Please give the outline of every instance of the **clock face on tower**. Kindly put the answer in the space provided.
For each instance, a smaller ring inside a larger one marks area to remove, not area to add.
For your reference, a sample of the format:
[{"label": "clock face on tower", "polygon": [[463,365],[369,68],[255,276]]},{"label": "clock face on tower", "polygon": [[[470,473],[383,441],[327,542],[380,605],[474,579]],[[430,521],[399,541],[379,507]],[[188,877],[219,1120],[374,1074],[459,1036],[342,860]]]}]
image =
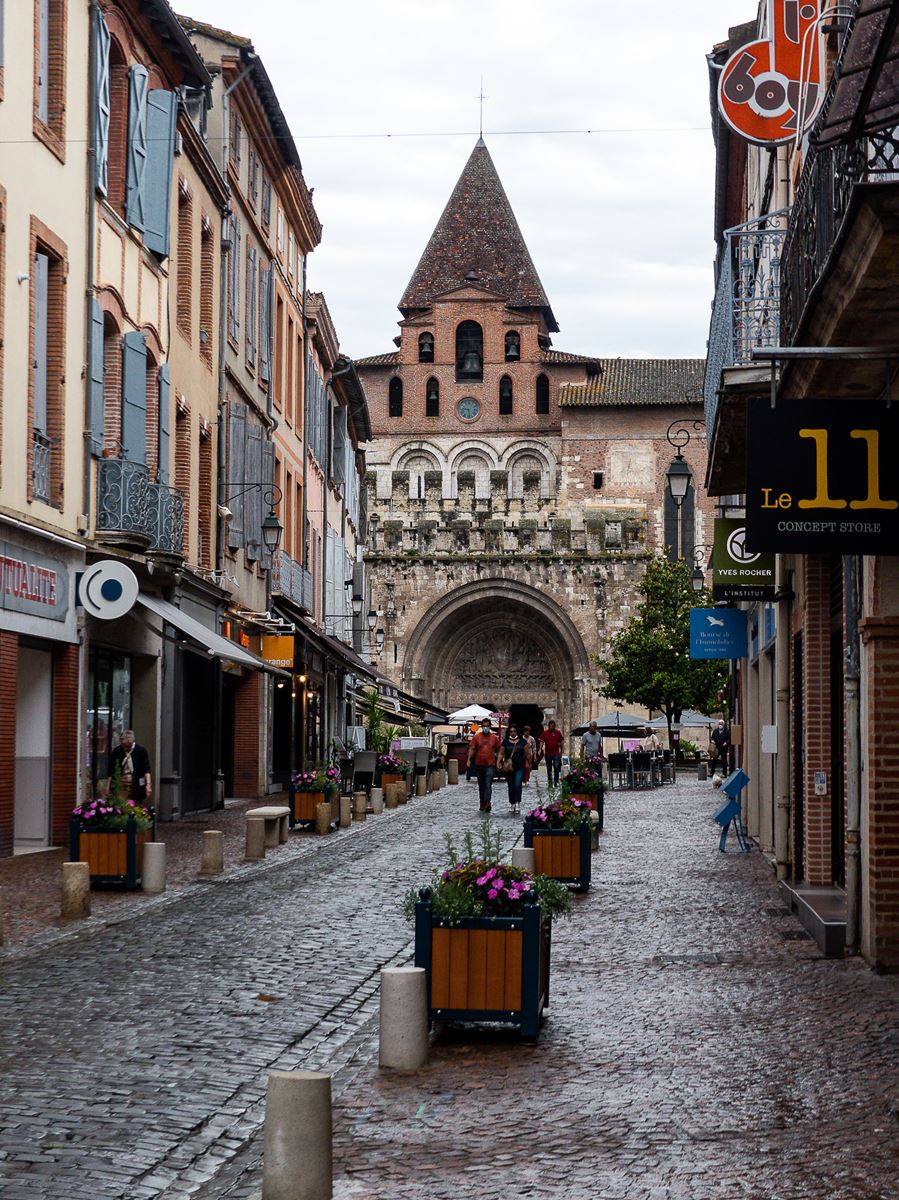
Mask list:
[{"label": "clock face on tower", "polygon": [[463,420],[468,421],[474,421],[480,414],[480,404],[478,400],[472,397],[465,397],[458,402],[457,409],[458,416]]}]

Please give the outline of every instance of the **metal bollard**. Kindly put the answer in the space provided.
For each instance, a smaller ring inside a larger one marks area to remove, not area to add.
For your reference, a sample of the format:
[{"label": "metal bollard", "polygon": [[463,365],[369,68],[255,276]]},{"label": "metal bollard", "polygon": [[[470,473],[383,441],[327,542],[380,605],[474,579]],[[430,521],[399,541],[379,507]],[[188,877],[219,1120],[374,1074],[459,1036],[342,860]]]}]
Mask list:
[{"label": "metal bollard", "polygon": [[353,792],[353,814],[352,812],[353,821],[359,822],[366,820],[367,804],[367,793],[364,791]]},{"label": "metal bollard", "polygon": [[401,1070],[415,1070],[427,1064],[429,1047],[426,973],[424,968],[415,967],[381,969],[380,978],[379,1066]]},{"label": "metal bollard", "polygon": [[210,876],[222,873],[224,869],[224,836],[221,830],[204,830],[202,838],[202,854],[200,870],[200,876]]},{"label": "metal bollard", "polygon": [[318,835],[325,835],[331,832],[331,805],[329,801],[325,801],[319,803],[316,807],[316,815],[315,830]]},{"label": "metal bollard", "polygon": [[254,817],[249,812],[246,819],[246,846],[245,857],[246,861],[259,861],[264,859],[266,846],[265,833],[265,818]]},{"label": "metal bollard", "polygon": [[90,885],[90,869],[88,863],[78,862],[65,862],[62,867],[62,884],[61,917],[65,919],[81,918],[90,916],[91,908]]},{"label": "metal bollard", "polygon": [[512,851],[512,858],[511,865],[524,870],[532,874],[535,872],[535,853],[533,848],[519,847],[515,847]]},{"label": "metal bollard", "polygon": [[331,1200],[333,1184],[332,1143],[331,1077],[321,1072],[298,1071],[270,1071],[267,1085],[264,1139],[262,1200]]},{"label": "metal bollard", "polygon": [[144,844],[142,855],[141,874],[141,885],[144,892],[151,894],[158,894],[164,892],[166,888],[166,844],[158,841]]},{"label": "metal bollard", "polygon": [[341,796],[339,808],[340,812],[339,819],[339,827],[342,829],[350,827],[352,819],[352,797],[348,795],[346,796]]}]

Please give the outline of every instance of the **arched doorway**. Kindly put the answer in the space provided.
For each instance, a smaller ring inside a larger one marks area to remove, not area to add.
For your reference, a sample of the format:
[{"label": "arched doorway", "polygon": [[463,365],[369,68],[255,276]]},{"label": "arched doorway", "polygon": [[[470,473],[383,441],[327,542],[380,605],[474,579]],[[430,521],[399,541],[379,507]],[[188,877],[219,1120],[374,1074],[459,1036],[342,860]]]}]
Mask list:
[{"label": "arched doorway", "polygon": [[489,696],[498,709],[512,713],[515,720],[535,726],[552,717],[567,731],[581,717],[589,682],[589,660],[582,640],[571,620],[548,595],[531,586],[507,579],[489,578],[466,584],[442,597],[421,620],[408,641],[403,673],[404,684],[410,691],[430,698],[436,705],[450,711]]}]

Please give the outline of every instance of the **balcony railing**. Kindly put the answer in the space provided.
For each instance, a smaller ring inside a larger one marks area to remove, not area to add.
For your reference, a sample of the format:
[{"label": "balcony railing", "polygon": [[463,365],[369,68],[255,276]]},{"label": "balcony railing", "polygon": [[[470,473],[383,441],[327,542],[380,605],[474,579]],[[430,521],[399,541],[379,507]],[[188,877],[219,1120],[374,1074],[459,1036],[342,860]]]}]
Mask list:
[{"label": "balcony railing", "polygon": [[157,516],[154,540],[149,548],[153,552],[175,556],[183,556],[184,521],[184,495],[180,490],[158,483],[149,485],[157,499]]},{"label": "balcony railing", "polygon": [[753,348],[779,345],[781,306],[781,258],[786,232],[786,208],[725,231],[724,242],[710,327],[704,387],[706,424],[710,438],[713,431],[722,371],[725,367],[750,363]]},{"label": "balcony railing", "polygon": [[184,499],[182,491],[150,481],[147,468],[142,464],[121,459],[103,459],[99,462],[96,530],[100,538],[162,554],[181,556],[184,530]]},{"label": "balcony railing", "polygon": [[50,501],[52,448],[50,439],[40,430],[35,429],[33,433],[32,450],[32,494],[34,499],[46,503]]},{"label": "balcony railing", "polygon": [[895,128],[809,153],[797,191],[783,252],[783,344],[790,344],[795,336],[811,292],[824,272],[847,215],[855,185],[862,183],[885,184],[899,182],[899,129]]},{"label": "balcony railing", "polygon": [[282,549],[273,554],[272,569],[272,592],[291,601],[296,605],[311,613],[314,606],[313,580],[310,572],[292,558]]}]

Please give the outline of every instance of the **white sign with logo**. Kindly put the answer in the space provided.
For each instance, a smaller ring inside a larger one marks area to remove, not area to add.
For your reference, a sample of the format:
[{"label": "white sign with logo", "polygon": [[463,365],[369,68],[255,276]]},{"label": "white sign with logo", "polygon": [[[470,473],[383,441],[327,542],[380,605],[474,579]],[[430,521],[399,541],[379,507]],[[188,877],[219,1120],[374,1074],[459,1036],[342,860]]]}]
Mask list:
[{"label": "white sign with logo", "polygon": [[78,601],[90,616],[104,620],[113,620],[125,615],[135,604],[139,591],[138,580],[131,568],[117,560],[102,560],[89,567],[82,575],[79,582]]}]

